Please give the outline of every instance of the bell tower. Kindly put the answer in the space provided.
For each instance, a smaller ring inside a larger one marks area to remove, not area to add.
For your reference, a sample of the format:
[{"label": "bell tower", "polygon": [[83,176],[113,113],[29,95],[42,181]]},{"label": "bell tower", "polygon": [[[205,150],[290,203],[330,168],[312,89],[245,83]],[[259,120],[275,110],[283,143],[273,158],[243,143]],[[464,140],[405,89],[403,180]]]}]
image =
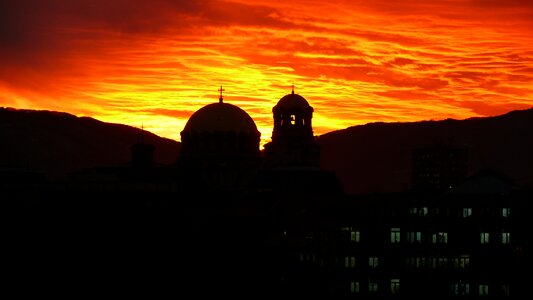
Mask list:
[{"label": "bell tower", "polygon": [[295,94],[293,90],[291,94],[284,96],[273,109],[274,126],[272,140],[277,140],[278,141],[288,139],[308,140],[313,139],[312,120],[313,109],[303,97],[297,94]]},{"label": "bell tower", "polygon": [[304,97],[294,93],[294,86],[292,92],[282,97],[273,109],[274,126],[272,136],[272,142],[265,145],[265,160],[267,165],[274,168],[279,167],[319,167],[319,148],[314,139],[312,125],[312,119],[313,109]]}]

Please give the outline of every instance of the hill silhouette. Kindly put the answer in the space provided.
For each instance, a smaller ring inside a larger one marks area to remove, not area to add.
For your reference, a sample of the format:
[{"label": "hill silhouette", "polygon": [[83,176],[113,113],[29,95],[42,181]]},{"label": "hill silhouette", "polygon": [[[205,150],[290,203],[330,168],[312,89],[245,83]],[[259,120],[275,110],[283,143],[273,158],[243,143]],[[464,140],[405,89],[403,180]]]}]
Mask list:
[{"label": "hill silhouette", "polygon": [[[66,113],[49,111],[27,110],[7,108],[0,108],[0,138],[2,146],[0,150],[0,168],[20,168],[26,170],[43,173],[51,180],[58,180],[65,179],[70,172],[90,167],[128,163],[131,159],[130,146],[140,140],[141,129],[120,124],[106,123],[87,117],[79,117]],[[170,164],[176,161],[179,150],[180,143],[145,131],[142,135],[144,141],[155,145],[155,161],[159,163]]]},{"label": "hill silhouette", "polygon": [[[496,170],[505,174],[517,184],[533,186],[533,109],[514,111],[501,116],[460,120],[425,121],[406,123],[371,123],[331,132],[318,137],[318,141],[321,146],[321,165],[324,169],[334,171],[342,182],[346,193],[384,193],[405,191],[411,189],[411,153],[413,149],[427,147],[437,144],[468,148],[469,154],[469,175],[485,169]],[[128,163],[131,157],[130,146],[139,141],[140,129],[129,126],[103,122],[87,117],[79,117],[60,112],[0,108],[0,168],[15,167],[44,173],[50,180],[58,180],[66,178],[70,172],[90,167]],[[156,145],[155,161],[164,164],[175,163],[181,143],[144,131],[144,141]]]},{"label": "hill silhouette", "polygon": [[372,123],[324,134],[318,138],[321,148],[321,165],[325,170],[334,170],[344,186],[346,193],[381,193],[405,191],[411,189],[411,151],[417,148],[430,147],[436,144],[467,148],[469,153],[469,176],[483,169],[497,170],[505,174],[517,184],[533,186],[533,107],[532,109],[513,111],[500,116],[460,120],[448,119],[440,121],[426,121],[406,123]]}]

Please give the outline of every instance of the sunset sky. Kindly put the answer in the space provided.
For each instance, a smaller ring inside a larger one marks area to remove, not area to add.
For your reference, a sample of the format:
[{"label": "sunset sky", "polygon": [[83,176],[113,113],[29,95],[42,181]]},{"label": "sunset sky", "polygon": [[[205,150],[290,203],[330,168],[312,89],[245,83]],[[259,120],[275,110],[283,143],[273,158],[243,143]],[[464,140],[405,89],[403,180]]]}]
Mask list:
[{"label": "sunset sky", "polygon": [[533,0],[409,0],[399,1],[383,0],[287,1],[241,0],[218,1],[212,0],[0,0],[0,106],[33,109],[57,110],[110,122],[141,126],[159,135],[177,140],[190,115],[203,106],[218,101],[218,87],[223,85],[225,102],[240,106],[252,116],[262,134],[262,143],[270,139],[272,130],[272,107],[295,85],[295,91],[305,97],[315,109],[313,124],[316,135],[354,125],[380,121],[389,122],[499,115],[509,111],[533,107]]}]

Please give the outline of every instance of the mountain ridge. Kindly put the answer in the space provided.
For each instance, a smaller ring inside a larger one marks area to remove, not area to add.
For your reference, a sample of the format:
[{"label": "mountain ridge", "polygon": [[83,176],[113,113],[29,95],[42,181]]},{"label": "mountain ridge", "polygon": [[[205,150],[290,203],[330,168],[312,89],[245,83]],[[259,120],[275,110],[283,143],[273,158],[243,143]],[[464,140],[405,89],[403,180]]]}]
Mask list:
[{"label": "mountain ridge", "polygon": [[127,164],[131,158],[129,146],[139,142],[141,135],[145,143],[151,143],[156,146],[155,161],[164,164],[171,164],[175,162],[179,151],[180,143],[128,125],[104,122],[90,117],[78,117],[68,113],[55,111],[6,108],[0,108],[0,138],[3,142],[3,147],[0,147],[0,166],[13,166],[44,173],[51,180],[62,180],[67,178],[71,172],[86,168],[107,165]]},{"label": "mountain ridge", "polygon": [[[386,193],[408,191],[411,187],[411,153],[414,149],[442,145],[467,148],[469,152],[469,175],[484,169],[498,170],[509,176],[516,184],[533,186],[533,107],[490,117],[475,117],[464,119],[427,120],[411,122],[373,122],[330,132],[316,137],[321,147],[321,165],[323,169],[335,172],[343,184],[346,192],[350,194],[365,193]],[[104,122],[90,117],[79,117],[65,112],[9,108],[1,107],[0,112],[0,138],[4,146],[0,148],[0,167],[17,166],[44,173],[52,180],[65,179],[69,173],[85,168],[107,165],[127,164],[130,159],[129,147],[139,141],[141,129],[122,124]],[[175,164],[179,151],[180,143],[174,140],[158,136],[147,131],[142,131],[144,141],[156,145],[155,161],[164,164]]]},{"label": "mountain ridge", "polygon": [[321,164],[323,168],[334,171],[343,183],[347,193],[384,193],[405,191],[411,189],[411,153],[414,149],[431,147],[437,144],[466,148],[469,153],[469,176],[483,169],[492,169],[501,171],[513,179],[517,185],[533,185],[533,108],[513,111],[502,115],[490,117],[476,117],[460,120],[452,119],[389,123],[377,122],[354,126],[324,134],[318,137],[318,141],[322,148],[321,155]]}]

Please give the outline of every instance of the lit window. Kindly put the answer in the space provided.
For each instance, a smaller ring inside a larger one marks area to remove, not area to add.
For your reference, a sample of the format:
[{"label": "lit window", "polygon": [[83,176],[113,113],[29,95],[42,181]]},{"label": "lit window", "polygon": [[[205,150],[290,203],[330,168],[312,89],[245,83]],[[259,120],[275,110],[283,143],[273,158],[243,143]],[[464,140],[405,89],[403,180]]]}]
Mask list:
[{"label": "lit window", "polygon": [[350,268],[348,267],[354,268],[355,266],[355,257],[344,257],[344,267],[346,268]]},{"label": "lit window", "polygon": [[446,258],[440,257],[442,258],[438,258],[438,264],[439,268],[443,268],[443,269],[447,268],[448,264],[448,258]]},{"label": "lit window", "polygon": [[349,233],[349,240],[352,242],[359,242],[360,240],[360,231],[356,229],[358,228],[348,227],[343,227],[339,229],[342,231],[348,231]]},{"label": "lit window", "polygon": [[470,217],[472,214],[472,208],[463,208],[462,217]]},{"label": "lit window", "polygon": [[482,232],[480,235],[480,240],[481,244],[488,244],[489,242],[489,233],[487,232]]},{"label": "lit window", "polygon": [[490,286],[481,284],[479,286],[479,295],[482,296],[488,296],[489,294],[488,290]]},{"label": "lit window", "polygon": [[422,207],[421,209],[420,207],[419,214],[421,216],[427,216],[429,211],[428,207]]},{"label": "lit window", "polygon": [[427,216],[429,211],[428,207],[422,207],[418,208],[419,207],[413,207],[409,209],[409,211],[410,215],[415,216]]},{"label": "lit window", "polygon": [[502,232],[501,235],[501,243],[504,244],[509,244],[510,242],[510,233],[508,232]]},{"label": "lit window", "polygon": [[410,257],[406,259],[406,263],[407,267],[413,267],[415,264],[415,259],[414,257]]},{"label": "lit window", "polygon": [[432,234],[432,243],[437,244],[446,244],[448,240],[448,236],[447,232],[440,232]]},{"label": "lit window", "polygon": [[413,243],[420,243],[422,239],[421,238],[421,232],[408,232],[407,234],[407,238],[408,242]]},{"label": "lit window", "polygon": [[390,284],[391,294],[395,295],[399,294],[400,286],[400,280],[398,279],[391,279]]},{"label": "lit window", "polygon": [[457,268],[463,268],[463,269],[468,267],[469,265],[469,255],[461,255],[461,256],[454,259],[454,266]]},{"label": "lit window", "polygon": [[372,293],[377,292],[378,288],[378,286],[377,282],[371,281],[370,281],[368,285],[368,291]]},{"label": "lit window", "polygon": [[505,296],[509,296],[510,294],[510,286],[508,285],[503,285],[501,286],[502,294]]},{"label": "lit window", "polygon": [[502,217],[509,217],[510,215],[510,208],[502,208],[501,211]]},{"label": "lit window", "polygon": [[423,268],[425,267],[426,261],[424,257],[417,257],[416,260],[416,267],[419,268]]},{"label": "lit window", "polygon": [[399,243],[400,241],[400,228],[391,228],[390,239],[391,239],[391,243]]},{"label": "lit window", "polygon": [[359,293],[359,282],[357,281],[350,281],[350,292],[353,293]]},{"label": "lit window", "polygon": [[374,268],[378,266],[378,257],[369,257],[369,265],[370,267],[374,267]]},{"label": "lit window", "polygon": [[360,242],[360,231],[351,231],[350,234],[350,241],[355,242]]},{"label": "lit window", "polygon": [[428,268],[434,269],[437,268],[437,258],[433,257],[432,258],[428,258],[427,261]]},{"label": "lit window", "polygon": [[460,283],[451,284],[450,287],[450,293],[455,296],[462,295],[469,295],[469,284],[460,282]]}]

